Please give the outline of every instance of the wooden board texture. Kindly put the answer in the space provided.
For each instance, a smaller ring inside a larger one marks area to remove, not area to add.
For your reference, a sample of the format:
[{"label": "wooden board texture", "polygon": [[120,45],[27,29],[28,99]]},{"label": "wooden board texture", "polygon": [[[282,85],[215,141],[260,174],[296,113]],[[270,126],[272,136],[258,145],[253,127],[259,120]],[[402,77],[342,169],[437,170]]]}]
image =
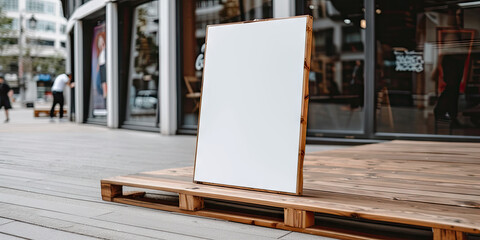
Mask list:
[{"label": "wooden board texture", "polygon": [[192,171],[191,167],[160,170],[102,180],[105,183],[136,186],[187,194],[202,197],[244,202],[262,205],[303,210],[359,218],[415,225],[462,232],[480,234],[480,224],[480,143],[449,143],[406,141],[393,141],[379,144],[366,145],[318,153],[306,154],[304,169],[304,196],[290,196],[213,186],[202,185],[191,183]]}]

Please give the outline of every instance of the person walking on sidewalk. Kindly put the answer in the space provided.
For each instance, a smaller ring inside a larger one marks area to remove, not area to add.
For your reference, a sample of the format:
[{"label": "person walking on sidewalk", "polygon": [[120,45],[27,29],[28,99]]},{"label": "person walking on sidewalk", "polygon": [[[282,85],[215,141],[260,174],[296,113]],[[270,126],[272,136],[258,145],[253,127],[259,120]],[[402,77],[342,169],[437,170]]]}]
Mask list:
[{"label": "person walking on sidewalk", "polygon": [[50,118],[53,119],[54,115],[55,107],[57,103],[60,105],[59,118],[62,119],[63,117],[63,112],[64,98],[63,91],[66,85],[70,85],[71,78],[71,74],[61,74],[55,78],[52,88],[53,99],[53,103],[52,107],[50,111]]},{"label": "person walking on sidewalk", "polygon": [[12,108],[11,106],[10,99],[13,95],[13,91],[10,87],[5,81],[3,77],[4,76],[0,76],[0,110],[2,107],[5,108],[5,114],[6,118],[4,122],[6,123],[9,122],[9,115],[8,110]]}]

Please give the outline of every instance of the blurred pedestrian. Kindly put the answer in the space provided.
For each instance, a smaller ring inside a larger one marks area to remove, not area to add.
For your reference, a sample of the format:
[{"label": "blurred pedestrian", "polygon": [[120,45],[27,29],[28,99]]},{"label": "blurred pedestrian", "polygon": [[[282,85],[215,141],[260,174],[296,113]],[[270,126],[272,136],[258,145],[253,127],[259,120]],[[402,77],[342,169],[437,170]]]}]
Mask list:
[{"label": "blurred pedestrian", "polygon": [[66,85],[72,86],[70,84],[72,75],[70,74],[61,74],[55,78],[52,88],[53,99],[53,103],[52,107],[50,111],[50,118],[53,119],[56,104],[60,104],[59,118],[62,119],[63,117],[63,112],[64,98],[63,91]]},{"label": "blurred pedestrian", "polygon": [[3,77],[4,76],[0,76],[0,109],[3,107],[5,110],[5,114],[6,118],[4,121],[5,123],[9,122],[9,115],[8,110],[12,108],[11,106],[10,99],[13,95],[13,91],[10,87],[5,81]]}]

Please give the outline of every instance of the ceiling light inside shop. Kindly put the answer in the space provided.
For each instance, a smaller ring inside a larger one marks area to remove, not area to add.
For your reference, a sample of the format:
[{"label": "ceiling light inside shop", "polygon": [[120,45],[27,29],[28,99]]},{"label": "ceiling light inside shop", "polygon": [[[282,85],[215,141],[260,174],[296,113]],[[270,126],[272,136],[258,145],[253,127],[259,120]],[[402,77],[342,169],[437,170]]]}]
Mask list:
[{"label": "ceiling light inside shop", "polygon": [[458,3],[459,6],[464,8],[473,7],[479,7],[480,5],[480,1],[472,1],[474,2],[470,2]]},{"label": "ceiling light inside shop", "polygon": [[344,19],[344,23],[346,24],[350,24],[351,22],[351,20],[349,19]]},{"label": "ceiling light inside shop", "polygon": [[366,20],[365,19],[361,19],[360,23],[360,27],[363,29],[367,28],[366,27]]},{"label": "ceiling light inside shop", "polygon": [[376,13],[379,14],[381,14],[382,10],[381,12],[381,9],[376,9]]}]

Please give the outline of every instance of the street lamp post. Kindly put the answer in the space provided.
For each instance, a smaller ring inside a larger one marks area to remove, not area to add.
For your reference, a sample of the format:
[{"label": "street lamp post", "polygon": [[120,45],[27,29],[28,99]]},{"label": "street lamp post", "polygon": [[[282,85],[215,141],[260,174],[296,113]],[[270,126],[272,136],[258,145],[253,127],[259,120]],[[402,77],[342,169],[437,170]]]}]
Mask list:
[{"label": "street lamp post", "polygon": [[[23,22],[24,14],[20,12],[19,21],[19,34],[18,45],[19,49],[18,66],[18,78],[20,90],[20,97],[22,105],[24,104],[25,98],[25,80],[23,74],[24,76],[23,54],[24,56],[23,49],[23,39],[24,31]],[[29,20],[29,28],[34,29],[36,28],[36,25],[37,21],[34,16],[33,14]]]},{"label": "street lamp post", "polygon": [[23,105],[25,98],[25,87],[23,79],[23,31],[24,33],[23,24],[23,15],[21,12],[19,19],[19,34],[18,45],[19,49],[18,66],[18,79],[20,90],[20,98],[22,105]]}]

